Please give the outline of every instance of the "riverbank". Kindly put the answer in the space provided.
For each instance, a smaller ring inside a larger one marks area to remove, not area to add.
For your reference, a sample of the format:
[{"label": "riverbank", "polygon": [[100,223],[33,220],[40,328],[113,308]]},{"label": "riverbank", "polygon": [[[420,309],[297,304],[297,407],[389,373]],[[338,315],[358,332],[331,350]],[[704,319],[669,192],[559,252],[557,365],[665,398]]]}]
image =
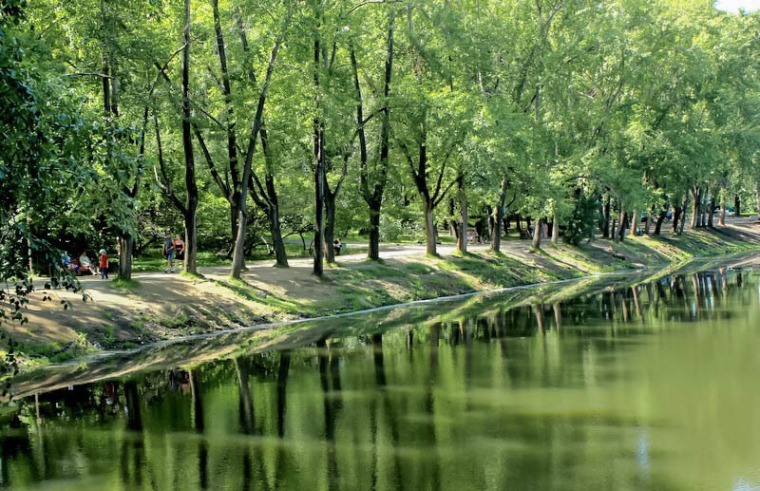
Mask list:
[{"label": "riverbank", "polygon": [[[59,291],[37,291],[25,313],[29,320],[24,326],[9,325],[9,331],[20,344],[25,356],[23,366],[29,368],[52,361],[62,361],[101,350],[128,349],[163,340],[243,327],[350,312],[464,293],[575,278],[603,272],[661,268],[704,257],[724,257],[760,250],[760,226],[754,220],[738,220],[721,229],[688,232],[681,236],[630,237],[623,243],[600,240],[577,247],[545,243],[540,250],[533,250],[528,241],[506,240],[503,254],[490,253],[485,245],[472,246],[468,254],[462,256],[450,247],[442,247],[438,259],[425,256],[423,247],[415,245],[384,245],[381,263],[369,262],[360,254],[339,257],[338,263],[325,269],[325,277],[321,280],[312,275],[310,260],[293,260],[289,268],[274,268],[271,261],[250,263],[242,280],[229,280],[227,267],[201,268],[201,278],[175,274],[137,273],[133,282],[103,281],[94,278],[82,280],[88,299],[83,303],[81,296]],[[70,301],[74,308],[63,310],[60,301]],[[53,301],[41,302],[42,295],[53,296]]]}]

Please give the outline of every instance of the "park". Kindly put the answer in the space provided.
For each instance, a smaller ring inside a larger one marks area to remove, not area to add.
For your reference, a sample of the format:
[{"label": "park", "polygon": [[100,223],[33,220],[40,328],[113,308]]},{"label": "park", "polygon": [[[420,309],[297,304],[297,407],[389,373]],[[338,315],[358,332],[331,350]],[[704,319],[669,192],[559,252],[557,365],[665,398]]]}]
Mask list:
[{"label": "park", "polygon": [[4,0],[0,6],[0,341],[2,397],[0,408],[0,489],[106,489],[757,489],[760,439],[755,408],[760,316],[760,17],[758,10],[723,11],[711,1],[685,0],[290,1],[188,0]]}]

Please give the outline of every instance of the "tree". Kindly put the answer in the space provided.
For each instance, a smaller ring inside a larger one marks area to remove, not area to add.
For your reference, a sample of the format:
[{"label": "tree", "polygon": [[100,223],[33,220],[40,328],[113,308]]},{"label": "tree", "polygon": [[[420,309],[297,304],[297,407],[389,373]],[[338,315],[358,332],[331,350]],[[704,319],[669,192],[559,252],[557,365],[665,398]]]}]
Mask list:
[{"label": "tree", "polygon": [[[29,54],[39,56],[39,52],[17,30],[25,19],[22,1],[4,1],[0,6],[0,125],[4,143],[0,148],[0,285],[0,336],[5,348],[2,372],[16,372],[16,343],[5,328],[7,322],[26,323],[22,310],[28,303],[28,295],[34,290],[30,266],[34,257],[40,269],[53,276],[53,282],[75,291],[79,290],[79,284],[61,268],[59,251],[51,245],[44,218],[53,213],[60,214],[60,200],[74,198],[76,190],[69,186],[60,187],[79,175],[86,163],[78,160],[78,138],[88,139],[92,127],[76,115],[76,100],[72,101],[66,89],[57,84],[54,77],[46,78],[32,68],[43,59],[29,59]],[[5,396],[10,385],[4,378],[2,389]]]},{"label": "tree", "polygon": [[274,40],[267,64],[256,106],[255,114],[252,120],[241,178],[238,208],[238,226],[234,249],[232,266],[230,274],[231,278],[239,278],[244,266],[245,241],[248,215],[247,206],[247,200],[249,187],[252,180],[252,168],[257,139],[263,126],[264,108],[280,48],[284,40],[293,11],[289,6],[284,14],[281,27]]},{"label": "tree", "polygon": [[458,23],[457,13],[447,4],[438,9],[432,6],[407,6],[407,26],[404,32],[408,46],[405,50],[408,55],[402,59],[408,76],[399,80],[399,89],[404,95],[400,97],[401,106],[397,112],[398,122],[394,127],[394,137],[406,161],[409,173],[420,197],[426,238],[426,252],[431,255],[437,255],[436,243],[437,239],[435,211],[451,188],[458,182],[460,174],[455,161],[458,157],[470,126],[471,110],[471,94],[459,84],[461,75],[458,66],[447,63],[449,52],[437,43],[445,43],[444,33],[439,28]]},{"label": "tree", "polygon": [[[382,87],[368,98],[379,102],[368,115],[365,111],[366,104],[359,73],[359,65],[357,58],[356,42],[352,41],[350,47],[350,55],[355,92],[356,108],[356,123],[359,145],[359,167],[361,196],[369,208],[369,246],[368,259],[379,261],[380,223],[381,210],[387,182],[390,163],[391,107],[391,88],[395,50],[394,41],[396,14],[395,9],[390,9],[388,14],[385,57],[381,84],[373,83],[369,87]],[[374,118],[377,114],[380,119],[380,127],[375,146],[376,156],[370,160],[367,128],[370,118]]]}]

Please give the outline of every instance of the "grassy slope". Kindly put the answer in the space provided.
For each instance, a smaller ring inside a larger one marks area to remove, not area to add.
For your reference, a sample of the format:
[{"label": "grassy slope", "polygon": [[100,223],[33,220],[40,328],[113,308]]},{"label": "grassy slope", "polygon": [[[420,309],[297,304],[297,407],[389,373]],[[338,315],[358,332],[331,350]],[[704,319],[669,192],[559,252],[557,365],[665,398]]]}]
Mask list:
[{"label": "grassy slope", "polygon": [[662,268],[668,265],[679,265],[698,257],[723,257],[759,249],[759,245],[750,241],[738,240],[722,233],[700,230],[671,238],[629,237],[622,243],[602,241],[576,247],[565,244],[546,244],[539,250],[526,250],[526,242],[506,242],[503,255],[489,252],[471,253],[445,258],[422,257],[418,256],[385,262],[366,262],[342,265],[338,264],[325,270],[325,287],[333,292],[328,301],[316,302],[287,297],[263,296],[244,281],[219,283],[247,300],[263,304],[273,310],[273,318],[294,317],[314,317],[465,293],[573,278],[604,272],[650,268]]}]

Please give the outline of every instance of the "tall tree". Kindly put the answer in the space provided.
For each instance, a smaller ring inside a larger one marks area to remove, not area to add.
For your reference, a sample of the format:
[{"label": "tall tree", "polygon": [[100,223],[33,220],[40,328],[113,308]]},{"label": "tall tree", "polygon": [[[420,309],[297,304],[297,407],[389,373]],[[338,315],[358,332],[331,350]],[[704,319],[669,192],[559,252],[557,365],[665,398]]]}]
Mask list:
[{"label": "tall tree", "polygon": [[[368,258],[376,261],[380,259],[379,251],[380,233],[380,218],[390,163],[391,108],[390,103],[394,56],[394,40],[396,13],[394,9],[389,10],[386,40],[387,45],[380,93],[371,95],[371,100],[379,100],[379,107],[375,108],[372,113],[365,115],[365,98],[360,79],[356,49],[352,41],[350,55],[355,90],[356,108],[356,121],[359,145],[359,167],[361,196],[369,208],[369,245]],[[371,161],[366,128],[370,118],[378,114],[381,120],[375,157]]]},{"label": "tall tree", "polygon": [[244,267],[245,257],[245,242],[248,220],[247,198],[250,184],[253,179],[253,172],[252,168],[257,139],[263,126],[264,109],[280,48],[283,42],[293,13],[293,7],[287,7],[284,12],[281,27],[275,38],[269,57],[257,102],[255,113],[251,125],[240,185],[237,232],[234,249],[232,266],[230,274],[231,278],[239,278]]}]

